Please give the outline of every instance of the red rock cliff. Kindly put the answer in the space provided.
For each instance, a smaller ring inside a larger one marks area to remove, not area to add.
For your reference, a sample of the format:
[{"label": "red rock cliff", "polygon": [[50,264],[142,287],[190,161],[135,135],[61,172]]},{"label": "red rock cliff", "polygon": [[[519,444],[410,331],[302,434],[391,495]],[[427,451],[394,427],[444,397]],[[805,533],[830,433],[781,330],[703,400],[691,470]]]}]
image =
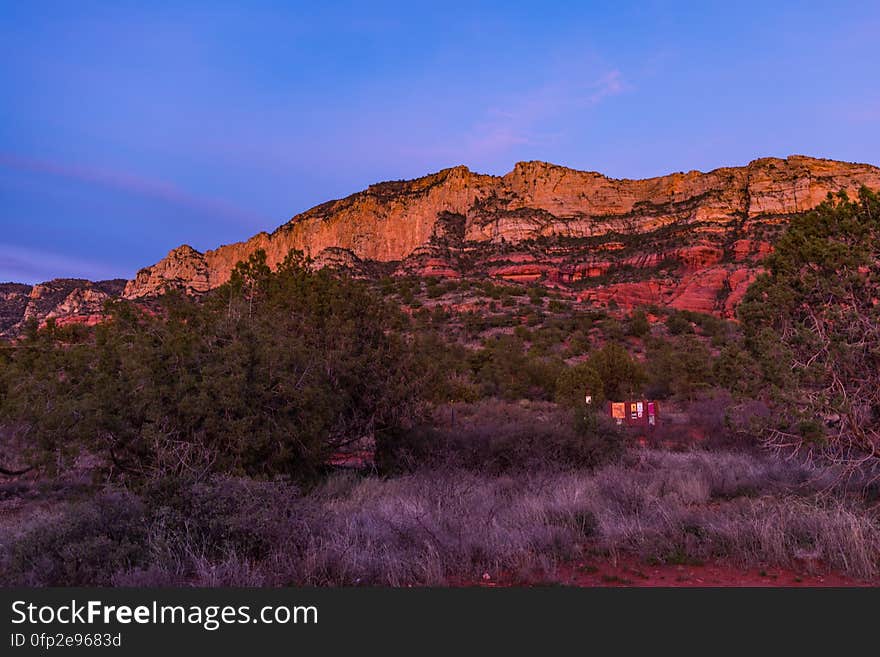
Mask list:
[{"label": "red rock cliff", "polygon": [[[616,179],[541,162],[519,162],[509,174],[499,177],[474,173],[461,166],[410,181],[380,183],[347,198],[322,204],[297,216],[271,234],[261,233],[247,240],[202,253],[182,245],[154,266],[144,268],[125,286],[124,297],[135,298],[158,294],[167,286],[200,293],[226,282],[234,265],[258,249],[265,249],[270,266],[276,266],[292,248],[302,250],[318,260],[401,262],[399,271],[456,275],[458,264],[446,259],[450,251],[437,248],[438,243],[473,250],[481,245],[520,245],[529,240],[600,237],[611,234],[648,236],[672,227],[696,240],[721,233],[740,237],[735,258],[765,248],[752,239],[750,226],[808,210],[822,201],[828,193],[844,190],[853,195],[861,185],[880,190],[880,171],[878,167],[797,156],[785,159],[763,158],[742,167],[718,169],[707,173],[692,171],[643,180]],[[556,262],[531,254],[530,276],[566,277],[604,266],[597,247],[578,251],[577,262]],[[692,271],[718,265],[717,243],[666,255],[682,259]],[[698,270],[689,282],[699,288]],[[700,308],[709,303],[700,298]],[[693,289],[689,296],[700,297]]]}]

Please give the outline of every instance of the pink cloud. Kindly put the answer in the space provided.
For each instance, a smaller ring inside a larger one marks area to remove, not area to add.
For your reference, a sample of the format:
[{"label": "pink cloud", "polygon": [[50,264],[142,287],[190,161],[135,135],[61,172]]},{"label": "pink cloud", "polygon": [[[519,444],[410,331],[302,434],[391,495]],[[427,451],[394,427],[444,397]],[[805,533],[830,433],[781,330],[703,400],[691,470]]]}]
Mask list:
[{"label": "pink cloud", "polygon": [[860,122],[873,122],[880,121],[880,101],[873,103],[867,103],[850,111],[849,115],[852,120]]},{"label": "pink cloud", "polygon": [[146,178],[125,172],[115,171],[79,165],[66,164],[47,160],[20,157],[12,154],[0,152],[0,166],[16,170],[56,176],[87,183],[111,188],[138,195],[161,200],[170,204],[199,211],[217,214],[250,225],[263,219],[224,201],[195,195],[169,182]]},{"label": "pink cloud", "polygon": [[0,282],[13,281],[32,284],[53,277],[87,277],[91,279],[104,279],[120,276],[119,269],[102,262],[82,259],[41,249],[34,249],[0,242]]},{"label": "pink cloud", "polygon": [[471,126],[456,143],[439,146],[431,151],[436,155],[448,155],[459,161],[471,161],[500,153],[520,145],[542,145],[563,137],[557,131],[549,132],[545,126],[553,124],[550,120],[562,114],[587,111],[608,99],[631,90],[631,85],[626,82],[618,69],[610,70],[587,82],[583,82],[583,72],[575,68],[561,70],[547,82],[539,87],[503,99],[504,103],[486,109],[484,118]]}]

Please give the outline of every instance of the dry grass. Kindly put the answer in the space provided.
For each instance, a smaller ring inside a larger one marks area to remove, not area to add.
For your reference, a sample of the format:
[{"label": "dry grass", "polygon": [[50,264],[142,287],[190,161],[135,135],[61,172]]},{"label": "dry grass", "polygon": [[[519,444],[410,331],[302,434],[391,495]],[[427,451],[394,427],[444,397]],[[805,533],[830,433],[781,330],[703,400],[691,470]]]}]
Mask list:
[{"label": "dry grass", "polygon": [[[483,572],[530,576],[591,551],[634,553],[648,559],[678,563],[723,557],[745,565],[790,566],[803,560],[823,562],[837,571],[868,580],[879,575],[880,526],[860,500],[819,494],[817,472],[796,465],[744,453],[643,451],[593,472],[561,469],[487,476],[467,469],[416,473],[389,479],[337,475],[306,495],[285,484],[225,480],[193,492],[177,512],[152,512],[140,555],[111,575],[109,583],[120,585],[166,584],[275,586],[282,585],[437,585],[479,578]],[[41,583],[35,573],[27,573],[29,583]]]},{"label": "dry grass", "polygon": [[490,476],[522,471],[549,470],[574,467],[589,468],[611,461],[624,451],[625,437],[610,420],[600,414],[588,423],[586,417],[552,403],[527,401],[513,402],[491,399],[470,404],[461,403],[439,410],[429,425],[416,427],[398,439],[387,456],[388,469],[398,472],[436,472],[446,470],[467,470]]}]

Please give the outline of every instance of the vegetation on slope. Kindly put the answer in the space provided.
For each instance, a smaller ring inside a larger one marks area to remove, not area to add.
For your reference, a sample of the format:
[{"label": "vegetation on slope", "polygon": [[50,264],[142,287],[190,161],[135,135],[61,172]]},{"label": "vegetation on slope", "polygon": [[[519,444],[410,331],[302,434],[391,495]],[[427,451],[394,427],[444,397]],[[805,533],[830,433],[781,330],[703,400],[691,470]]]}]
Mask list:
[{"label": "vegetation on slope", "polygon": [[83,452],[105,457],[109,475],[138,479],[177,475],[201,478],[213,473],[265,476],[281,474],[299,477],[313,476],[335,448],[366,435],[385,436],[395,432],[417,403],[412,363],[400,337],[388,329],[396,311],[376,299],[363,284],[308,270],[303,261],[294,254],[274,274],[266,267],[262,253],[237,267],[232,280],[203,303],[173,294],[164,295],[159,315],[152,316],[123,301],[111,306],[112,319],[90,332],[56,329],[34,330],[7,352],[0,376],[0,409],[3,424],[18,428],[33,460],[52,473],[70,467]]},{"label": "vegetation on slope", "polygon": [[763,378],[773,396],[778,420],[764,432],[769,443],[780,448],[800,450],[854,467],[863,465],[880,470],[880,197],[864,188],[855,202],[842,195],[830,199],[814,211],[793,220],[767,263],[768,271],[750,289],[739,311],[745,334],[745,345],[760,365]]}]

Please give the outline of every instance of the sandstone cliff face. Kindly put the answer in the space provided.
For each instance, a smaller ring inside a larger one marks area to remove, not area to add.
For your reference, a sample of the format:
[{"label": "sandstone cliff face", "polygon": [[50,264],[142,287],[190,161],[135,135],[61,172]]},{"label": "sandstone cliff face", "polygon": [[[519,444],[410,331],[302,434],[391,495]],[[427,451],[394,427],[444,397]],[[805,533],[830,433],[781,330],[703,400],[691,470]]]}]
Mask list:
[{"label": "sandstone cliff face", "polygon": [[32,286],[19,284],[0,284],[0,335],[16,335],[28,321],[35,320],[42,325],[49,319],[57,319],[59,324],[81,323],[86,324],[95,324],[103,315],[104,303],[109,299],[120,296],[126,283],[123,279],[95,282],[82,279],[56,279]]},{"label": "sandstone cliff face", "polygon": [[264,248],[270,266],[276,266],[294,248],[312,256],[314,266],[344,269],[356,276],[490,277],[521,283],[541,282],[586,305],[631,308],[642,305],[666,306],[732,317],[747,287],[761,271],[761,260],[772,251],[772,242],[791,215],[812,209],[830,194],[845,189],[852,197],[862,185],[880,191],[880,167],[793,156],[786,159],[762,158],[744,167],[680,173],[644,180],[619,180],[541,162],[522,162],[504,176],[480,175],[458,166],[416,180],[379,183],[344,199],[328,202],[298,215],[272,233],[259,233],[248,240],[201,253],[186,245],[174,249],[163,260],[138,272],[134,280],[95,282],[65,278],[37,285],[0,284],[0,335],[15,336],[29,319],[91,324],[101,321],[103,302],[120,294],[132,300],[152,297],[172,288],[199,295],[226,282],[235,264]]},{"label": "sandstone cliff face", "polygon": [[[599,238],[608,234],[649,235],[671,228],[689,229],[692,236],[742,233],[740,249],[752,247],[750,226],[761,225],[761,220],[806,211],[840,189],[854,195],[861,185],[880,190],[880,168],[793,155],[786,159],[764,158],[738,168],[724,168],[706,173],[693,171],[644,180],[621,180],[540,162],[522,162],[506,175],[498,177],[474,173],[460,166],[412,181],[381,183],[344,199],[325,203],[297,216],[271,234],[261,233],[248,240],[202,253],[184,245],[156,264],[142,270],[127,284],[123,295],[132,299],[161,293],[168,285],[195,294],[225,283],[234,265],[258,249],[265,249],[270,266],[276,266],[292,248],[302,250],[323,263],[397,262],[399,273],[451,276],[460,275],[460,254],[483,245],[520,245],[534,240]],[[528,280],[553,274],[554,264],[541,261],[530,264],[531,272],[495,271],[514,280]],[[602,268],[597,248],[580,252],[582,269]],[[721,247],[709,244],[710,252]]]},{"label": "sandstone cliff face", "polygon": [[31,290],[31,286],[23,284],[11,283],[0,284],[0,335],[10,330],[21,321],[28,304],[28,296]]},{"label": "sandstone cliff face", "polygon": [[182,290],[189,294],[208,291],[217,284],[212,285],[211,276],[205,256],[188,245],[182,245],[172,251],[156,265],[140,270],[134,279],[125,285],[124,296],[131,298],[162,293],[166,287]]}]

